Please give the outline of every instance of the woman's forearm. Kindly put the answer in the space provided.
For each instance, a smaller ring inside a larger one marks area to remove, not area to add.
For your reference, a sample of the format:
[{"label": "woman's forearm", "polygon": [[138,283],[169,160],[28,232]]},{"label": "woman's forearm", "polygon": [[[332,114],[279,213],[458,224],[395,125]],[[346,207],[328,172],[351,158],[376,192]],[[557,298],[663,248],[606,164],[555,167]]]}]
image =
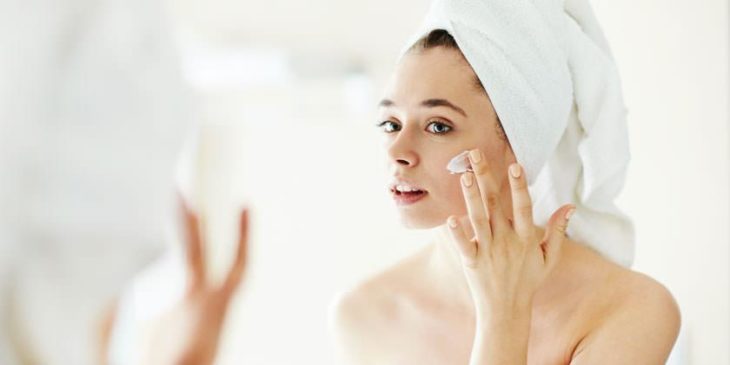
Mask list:
[{"label": "woman's forearm", "polygon": [[530,313],[495,317],[477,321],[477,325],[471,357],[470,365],[525,365],[527,362],[527,353],[530,328]]}]

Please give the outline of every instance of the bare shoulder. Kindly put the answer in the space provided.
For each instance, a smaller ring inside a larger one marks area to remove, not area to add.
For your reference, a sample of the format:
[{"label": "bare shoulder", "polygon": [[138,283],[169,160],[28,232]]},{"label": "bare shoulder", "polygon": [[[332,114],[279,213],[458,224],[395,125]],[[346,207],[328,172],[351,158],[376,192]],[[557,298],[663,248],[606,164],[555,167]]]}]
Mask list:
[{"label": "bare shoulder", "polygon": [[654,329],[678,330],[681,320],[679,307],[673,295],[665,285],[653,278],[643,273],[635,271],[616,265],[614,272],[606,278],[610,285],[616,287],[615,291],[617,300],[615,310],[611,316],[617,320],[624,318],[631,318],[637,326],[638,324],[653,325]]},{"label": "bare shoulder", "polygon": [[[391,331],[403,309],[403,299],[412,287],[419,261],[422,257],[422,253],[414,255],[334,296],[329,305],[328,318],[330,330],[339,351],[343,353],[339,356],[351,359],[346,363],[356,363],[365,359],[373,352],[367,349],[377,346],[377,341],[381,340],[383,335]],[[363,362],[372,363],[371,359]]]},{"label": "bare shoulder", "polygon": [[372,323],[371,320],[376,319],[383,313],[387,313],[388,307],[388,296],[387,273],[382,273],[374,277],[370,278],[366,281],[359,283],[353,287],[336,294],[330,303],[329,314],[330,324],[338,335],[344,330],[349,332],[354,329],[359,329],[365,324]]},{"label": "bare shoulder", "polygon": [[381,272],[358,283],[353,287],[338,293],[331,302],[329,310],[330,321],[333,325],[358,326],[365,324],[377,324],[373,321],[388,319],[396,314],[398,307],[398,298],[406,293],[414,282],[415,271],[422,254],[419,253],[404,260]]},{"label": "bare shoulder", "polygon": [[656,337],[662,335],[672,337],[672,341],[676,338],[681,322],[681,316],[679,307],[674,297],[667,287],[648,275],[634,271],[626,269],[616,276],[619,283],[625,284],[624,295],[613,317],[616,322],[632,323],[632,327],[636,329],[653,329]]},{"label": "bare shoulder", "polygon": [[666,360],[678,335],[681,322],[681,316],[677,302],[666,286],[647,275],[613,264],[604,278],[607,295],[605,316],[580,342],[574,351],[572,364],[632,363],[663,364]]}]

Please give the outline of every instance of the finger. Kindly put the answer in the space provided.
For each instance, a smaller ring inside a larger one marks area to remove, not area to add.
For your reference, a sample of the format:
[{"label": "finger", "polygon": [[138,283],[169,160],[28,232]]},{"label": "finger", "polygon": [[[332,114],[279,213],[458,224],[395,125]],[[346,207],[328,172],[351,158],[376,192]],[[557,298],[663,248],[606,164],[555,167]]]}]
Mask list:
[{"label": "finger", "polygon": [[223,292],[228,296],[229,296],[233,293],[240,283],[246,268],[248,256],[249,223],[249,209],[243,209],[239,218],[239,236],[236,255],[233,263],[227,275],[222,287]]},{"label": "finger", "polygon": [[575,210],[575,206],[571,204],[568,204],[555,211],[548,222],[543,240],[543,251],[545,258],[546,265],[549,269],[553,267],[558,257],[558,254],[566,237],[566,232],[568,223],[571,216]]},{"label": "finger", "polygon": [[517,162],[509,166],[509,171],[513,211],[513,226],[517,235],[526,240],[531,239],[534,231],[533,208],[531,199],[528,188],[527,181],[522,168]]},{"label": "finger", "polygon": [[491,233],[496,236],[510,227],[508,222],[501,207],[501,203],[499,199],[499,188],[497,182],[489,170],[489,167],[482,153],[479,149],[474,149],[469,152],[470,162],[476,178],[478,188],[481,196],[482,204],[486,206],[487,214],[491,224]]},{"label": "finger", "polygon": [[185,242],[187,269],[189,277],[189,282],[188,286],[190,291],[194,291],[202,287],[205,282],[205,261],[203,243],[200,233],[199,220],[197,216],[188,205],[183,197],[180,194],[178,198],[183,217],[183,221],[185,234]]},{"label": "finger", "polygon": [[467,234],[465,233],[464,228],[455,216],[450,216],[447,221],[452,240],[456,245],[462,259],[464,265],[472,268],[476,266],[476,260],[478,249],[476,242],[468,238]]},{"label": "finger", "polygon": [[470,172],[466,172],[461,175],[462,190],[466,204],[469,218],[471,222],[472,228],[477,238],[477,244],[486,248],[492,240],[492,231],[486,209],[483,203],[477,186],[474,178],[474,174]]}]

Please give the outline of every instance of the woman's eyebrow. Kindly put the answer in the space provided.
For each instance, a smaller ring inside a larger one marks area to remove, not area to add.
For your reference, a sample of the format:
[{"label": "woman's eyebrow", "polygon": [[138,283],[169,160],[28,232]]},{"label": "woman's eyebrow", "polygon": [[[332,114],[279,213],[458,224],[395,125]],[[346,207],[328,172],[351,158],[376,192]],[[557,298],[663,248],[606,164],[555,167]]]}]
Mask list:
[{"label": "woman's eyebrow", "polygon": [[380,101],[378,105],[380,107],[387,107],[394,106],[395,104],[392,100],[386,99],[384,99]]},{"label": "woman's eyebrow", "polygon": [[[447,107],[466,117],[468,116],[463,109],[457,106],[449,101],[445,99],[441,99],[435,98],[437,99],[427,99],[421,102],[421,105],[427,107]],[[387,99],[382,99],[379,104],[380,107],[390,107],[395,105],[394,101]]]},{"label": "woman's eyebrow", "polygon": [[421,104],[422,106],[431,107],[435,107],[444,106],[449,108],[457,112],[467,118],[467,115],[463,109],[457,106],[449,101],[445,99],[426,99]]}]

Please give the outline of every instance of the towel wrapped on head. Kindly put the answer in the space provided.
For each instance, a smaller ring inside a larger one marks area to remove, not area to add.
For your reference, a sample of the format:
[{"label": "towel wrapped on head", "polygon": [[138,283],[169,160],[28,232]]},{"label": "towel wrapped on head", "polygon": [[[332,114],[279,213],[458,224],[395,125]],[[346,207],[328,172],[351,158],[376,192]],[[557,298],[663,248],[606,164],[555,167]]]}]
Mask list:
[{"label": "towel wrapped on head", "polygon": [[630,158],[626,120],[627,110],[624,104],[618,72],[607,42],[587,0],[435,0],[422,26],[404,48],[403,54],[420,38],[437,29],[446,30],[451,34],[488,94],[518,162],[524,167],[533,201],[535,224],[545,225],[553,212],[563,204],[572,203],[577,206],[567,232],[574,239],[594,249],[605,257],[628,268],[634,260],[634,229],[631,220],[616,207],[615,200],[623,187]]}]

